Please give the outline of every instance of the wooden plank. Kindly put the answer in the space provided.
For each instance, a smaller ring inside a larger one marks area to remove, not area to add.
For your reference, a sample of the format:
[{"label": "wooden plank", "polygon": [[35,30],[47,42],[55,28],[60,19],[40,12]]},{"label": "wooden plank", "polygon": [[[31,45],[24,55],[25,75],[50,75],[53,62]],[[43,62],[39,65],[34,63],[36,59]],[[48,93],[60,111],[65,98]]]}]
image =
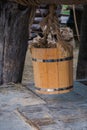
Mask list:
[{"label": "wooden plank", "polygon": [[[37,3],[42,4],[66,4],[70,5],[75,4],[86,4],[87,2],[87,0],[39,0],[39,2]],[[23,1],[24,0],[7,0],[10,1],[19,3],[23,5],[33,5],[31,4],[35,2],[35,0],[32,0],[32,2],[28,2],[27,0]]]},{"label": "wooden plank", "polygon": [[[58,88],[59,84],[59,80],[58,73],[59,73],[58,66],[57,62],[48,62],[47,65],[47,70],[48,82],[48,86],[45,88],[50,89],[54,89]],[[58,49],[49,49],[51,50],[47,49],[47,59],[58,59],[57,50]]]},{"label": "wooden plank", "polygon": [[40,2],[40,4],[71,4],[69,5],[74,4],[86,4],[87,2],[87,0],[39,0]]}]

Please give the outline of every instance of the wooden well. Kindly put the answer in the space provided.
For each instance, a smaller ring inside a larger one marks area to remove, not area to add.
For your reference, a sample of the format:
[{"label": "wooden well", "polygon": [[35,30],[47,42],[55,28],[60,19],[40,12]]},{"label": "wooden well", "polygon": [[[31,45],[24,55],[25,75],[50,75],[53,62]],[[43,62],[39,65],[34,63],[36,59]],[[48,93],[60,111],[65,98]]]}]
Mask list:
[{"label": "wooden well", "polygon": [[[67,49],[66,51],[66,55],[63,51],[64,51],[63,48],[59,47],[60,48],[32,48],[32,57],[34,73],[34,77],[36,89],[37,92],[44,94],[59,94],[68,92],[72,90],[73,86],[73,53],[69,53]],[[71,51],[73,51],[72,49]]]}]

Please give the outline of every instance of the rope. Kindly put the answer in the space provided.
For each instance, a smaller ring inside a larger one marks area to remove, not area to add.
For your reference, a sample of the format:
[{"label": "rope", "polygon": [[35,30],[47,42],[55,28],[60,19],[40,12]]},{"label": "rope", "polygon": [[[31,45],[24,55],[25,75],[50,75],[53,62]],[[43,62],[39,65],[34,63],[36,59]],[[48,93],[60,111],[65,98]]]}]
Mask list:
[{"label": "rope", "polygon": [[[54,5],[50,5],[49,7],[49,11],[48,15],[44,18],[43,17],[43,21],[40,22],[40,25],[43,31],[43,38],[42,38],[35,43],[42,46],[41,47],[45,48],[49,46],[48,40],[49,34],[52,38],[53,40],[55,37],[55,44],[54,42],[55,46],[56,47],[57,47],[59,53],[59,50],[61,50],[61,55],[65,56],[69,56],[72,55],[72,50],[71,45],[65,44],[64,40],[63,39],[60,31],[60,27],[58,17],[56,13],[56,6]],[[33,42],[32,46],[35,45]]]},{"label": "rope", "polygon": [[57,14],[56,13],[56,8],[58,8],[54,5],[50,5],[49,8],[49,14],[48,19],[49,17],[48,22],[48,27],[50,30],[51,26],[54,31],[54,33],[57,37],[57,43],[56,41],[57,48],[60,48],[62,52],[63,56],[64,55],[70,56],[70,53],[72,56],[72,47],[68,44],[66,42],[66,45],[62,37],[60,30],[60,26]]},{"label": "rope", "polygon": [[79,35],[80,37],[79,32],[77,22],[75,9],[75,5],[73,5],[73,12],[75,25],[77,35],[78,39],[79,42],[80,40],[80,38]]},{"label": "rope", "polygon": [[[49,14],[45,17],[41,23],[41,26],[43,26],[46,25],[47,27],[45,31],[43,31],[44,33],[44,37],[45,41],[46,41],[48,34],[53,32],[57,37],[57,39],[58,41],[62,41],[62,37],[60,31],[60,27],[58,17],[56,14],[56,6],[54,5],[50,5],[49,8]],[[44,27],[42,27],[42,28],[43,28]],[[52,33],[52,35],[53,35],[53,34]],[[59,42],[57,42],[57,43],[58,43]]]},{"label": "rope", "polygon": [[28,6],[29,5],[33,6],[37,6],[40,5],[41,1],[39,0],[15,0],[15,2],[16,2],[23,5]]},{"label": "rope", "polygon": [[61,40],[61,36],[60,29],[59,21],[55,11],[56,10],[56,6],[54,5],[50,5],[49,8],[49,24],[50,22],[49,26],[53,26],[51,27],[55,29],[54,30],[57,35],[57,40]]}]

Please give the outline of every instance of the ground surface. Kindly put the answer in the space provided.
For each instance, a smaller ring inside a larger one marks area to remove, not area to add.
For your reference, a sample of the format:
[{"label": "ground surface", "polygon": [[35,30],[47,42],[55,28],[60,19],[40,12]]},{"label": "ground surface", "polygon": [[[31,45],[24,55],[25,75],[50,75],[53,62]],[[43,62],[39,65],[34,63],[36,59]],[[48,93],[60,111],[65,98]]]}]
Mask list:
[{"label": "ground surface", "polygon": [[48,95],[50,96],[43,95],[39,95],[35,93],[34,87],[33,83],[23,84],[22,86],[20,85],[11,84],[2,86],[2,88],[0,88],[0,130],[87,130],[87,93],[86,95],[87,90],[87,86],[79,82],[75,82],[74,89],[72,92],[66,94],[56,95]]}]

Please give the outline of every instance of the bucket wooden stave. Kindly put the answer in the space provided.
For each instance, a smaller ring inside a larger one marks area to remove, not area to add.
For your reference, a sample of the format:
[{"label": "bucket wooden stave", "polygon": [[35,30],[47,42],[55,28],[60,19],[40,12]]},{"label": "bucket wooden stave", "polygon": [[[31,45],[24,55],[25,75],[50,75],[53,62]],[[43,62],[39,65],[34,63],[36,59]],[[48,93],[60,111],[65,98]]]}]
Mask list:
[{"label": "bucket wooden stave", "polygon": [[73,59],[73,54],[71,53],[66,55],[65,56],[62,52],[60,48],[32,48],[32,59],[33,63],[34,77],[36,89],[37,92],[44,94],[59,94],[68,92],[72,90],[73,86],[73,62],[72,57]]}]

